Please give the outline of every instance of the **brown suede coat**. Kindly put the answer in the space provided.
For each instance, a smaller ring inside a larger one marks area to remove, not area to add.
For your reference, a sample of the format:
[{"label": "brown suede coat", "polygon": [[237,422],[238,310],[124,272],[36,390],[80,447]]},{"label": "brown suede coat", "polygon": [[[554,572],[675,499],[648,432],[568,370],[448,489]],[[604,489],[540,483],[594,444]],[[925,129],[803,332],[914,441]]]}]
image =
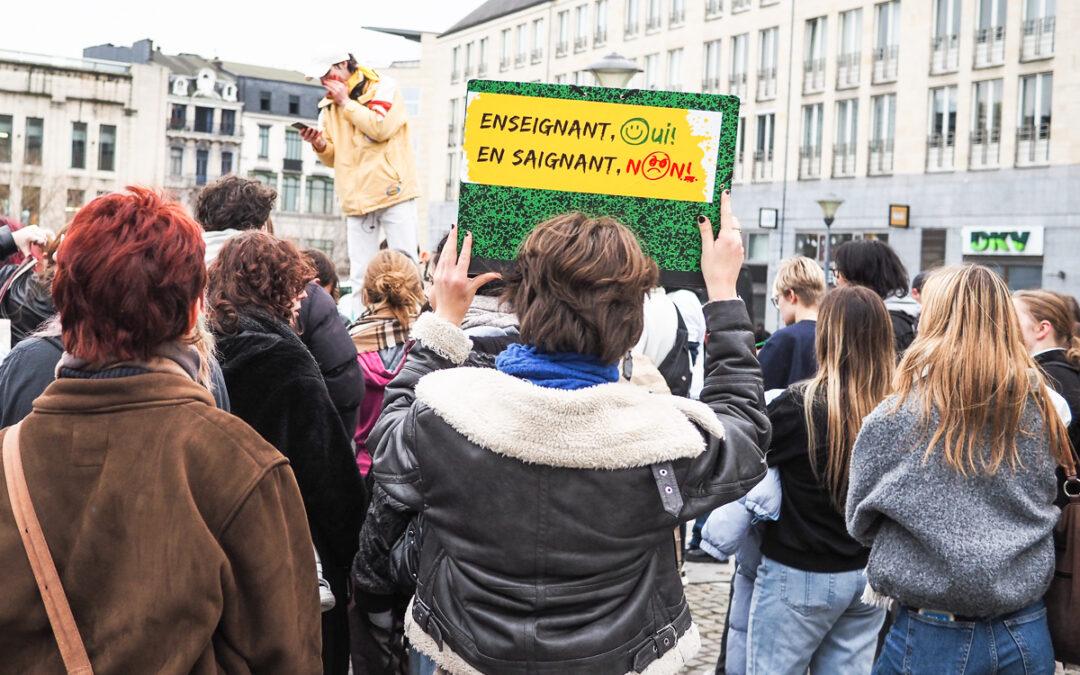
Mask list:
[{"label": "brown suede coat", "polygon": [[[156,372],[114,379],[90,380],[61,378],[48,387],[22,425],[20,440],[27,481],[44,533],[96,674],[123,673],[320,673],[320,612],[312,545],[301,497],[288,461],[242,421],[215,408],[210,393],[188,378],[170,373]],[[0,480],[0,671],[16,673],[63,673],[61,659],[11,511],[5,480]]]}]

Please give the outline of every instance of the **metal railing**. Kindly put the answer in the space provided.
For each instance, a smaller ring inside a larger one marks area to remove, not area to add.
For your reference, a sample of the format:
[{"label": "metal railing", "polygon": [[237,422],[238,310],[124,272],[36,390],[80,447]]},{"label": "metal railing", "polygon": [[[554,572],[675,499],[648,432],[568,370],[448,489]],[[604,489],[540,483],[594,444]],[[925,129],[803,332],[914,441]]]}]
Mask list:
[{"label": "metal railing", "polygon": [[927,141],[926,171],[945,171],[954,169],[955,145],[955,132],[948,132],[944,133],[933,133],[928,136]]},{"label": "metal railing", "polygon": [[515,56],[514,61],[515,67],[521,67],[526,63],[527,59],[527,55],[524,53],[519,53]]},{"label": "metal railing", "polygon": [[717,77],[707,77],[702,80],[702,89],[703,93],[718,93],[720,89],[721,78]]},{"label": "metal railing", "polygon": [[970,147],[969,164],[973,169],[998,167],[1000,158],[1000,128],[977,128],[970,133]]},{"label": "metal railing", "polygon": [[1035,166],[1048,164],[1050,148],[1050,123],[1043,123],[1038,125],[1021,125],[1017,130],[1016,166]]},{"label": "metal railing", "polygon": [[893,170],[894,140],[890,139],[883,139],[871,140],[869,144],[868,174],[872,176],[891,175]]},{"label": "metal railing", "polygon": [[799,152],[799,179],[803,180],[820,178],[821,174],[821,146],[801,146]]},{"label": "metal railing", "polygon": [[776,77],[776,67],[759,69],[757,76],[757,85],[756,96],[758,101],[762,101],[774,99],[776,95],[776,86],[777,82]]},{"label": "metal railing", "polygon": [[975,30],[974,68],[980,68],[996,66],[1004,64],[1005,44],[1005,25],[979,29]]},{"label": "metal railing", "polygon": [[452,70],[450,75],[451,83],[455,83],[459,81],[461,76],[460,72],[456,70]]},{"label": "metal railing", "polygon": [[856,159],[856,148],[855,144],[841,143],[833,145],[833,169],[832,173],[834,177],[851,177],[855,175]]},{"label": "metal railing", "polygon": [[536,48],[531,51],[531,63],[534,64],[541,62],[543,58],[543,48]]},{"label": "metal railing", "polygon": [[733,73],[729,78],[729,93],[744,99],[747,92],[747,74],[744,72],[739,72],[737,73]]},{"label": "metal railing", "polygon": [[646,22],[646,26],[645,29],[647,32],[652,31],[659,30],[662,24],[662,20],[660,16],[656,16],[654,17],[649,17]]},{"label": "metal railing", "polygon": [[825,87],[825,72],[826,62],[824,58],[804,60],[803,94],[822,92]]},{"label": "metal railing", "polygon": [[568,53],[569,49],[569,41],[562,40],[556,43],[556,57],[563,57]]},{"label": "metal railing", "polygon": [[772,179],[773,171],[773,152],[770,148],[769,150],[755,150],[754,155],[753,180],[758,181],[767,181]]},{"label": "metal railing", "polygon": [[584,51],[588,46],[589,41],[587,36],[579,36],[575,38],[574,49],[575,53]]},{"label": "metal railing", "polygon": [[705,18],[709,19],[717,18],[723,15],[723,0],[707,0],[705,10]]},{"label": "metal railing", "polygon": [[685,20],[685,8],[677,9],[673,8],[669,15],[669,25],[674,26],[683,24]]},{"label": "metal railing", "polygon": [[752,6],[752,0],[732,0],[732,13],[750,9]]},{"label": "metal railing", "polygon": [[959,34],[950,34],[931,38],[931,59],[930,74],[936,74],[955,72],[959,68]]},{"label": "metal railing", "polygon": [[837,75],[836,86],[838,89],[855,87],[859,86],[860,78],[861,54],[857,52],[842,54],[838,57],[837,66]]},{"label": "metal railing", "polygon": [[1024,20],[1021,45],[1021,60],[1032,60],[1046,58],[1053,56],[1055,47],[1055,27],[1056,21],[1054,16]]},{"label": "metal railing", "polygon": [[487,67],[486,63],[480,63],[477,68],[477,73],[478,77],[483,77],[487,72]]},{"label": "metal railing", "polygon": [[594,47],[598,47],[602,46],[606,44],[607,36],[607,32],[605,28],[598,28],[594,33],[593,39],[593,43]]},{"label": "metal railing", "polygon": [[889,82],[894,82],[897,78],[899,45],[893,45],[884,47],[875,48],[874,52],[872,82],[875,84]]},{"label": "metal railing", "polygon": [[624,37],[634,36],[638,33],[639,27],[639,23],[636,19],[635,21],[627,21],[624,26]]}]

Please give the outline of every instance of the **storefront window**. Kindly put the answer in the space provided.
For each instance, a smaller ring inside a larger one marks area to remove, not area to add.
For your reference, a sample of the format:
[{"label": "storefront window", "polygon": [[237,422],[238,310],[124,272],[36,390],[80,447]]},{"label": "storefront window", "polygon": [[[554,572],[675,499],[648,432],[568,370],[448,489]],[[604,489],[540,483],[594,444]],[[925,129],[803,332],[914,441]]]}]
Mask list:
[{"label": "storefront window", "polygon": [[1004,279],[1011,291],[1031,289],[1038,289],[1042,287],[1043,265],[1043,257],[1022,258],[991,258],[976,256],[964,256],[964,262],[980,264],[991,269]]}]

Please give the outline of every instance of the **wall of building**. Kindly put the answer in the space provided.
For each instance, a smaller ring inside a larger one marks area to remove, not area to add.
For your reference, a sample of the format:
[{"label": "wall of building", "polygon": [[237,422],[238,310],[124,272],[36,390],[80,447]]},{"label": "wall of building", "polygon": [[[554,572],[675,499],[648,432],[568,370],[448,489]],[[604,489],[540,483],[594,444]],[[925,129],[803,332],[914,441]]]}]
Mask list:
[{"label": "wall of building", "polygon": [[[165,124],[164,103],[169,73],[159,66],[107,64],[99,61],[0,52],[0,115],[12,116],[11,162],[0,162],[0,213],[23,219],[29,206],[23,199],[25,188],[39,188],[39,217],[29,219],[54,229],[64,226],[77,207],[98,195],[134,184],[161,186],[165,159],[158,143],[145,140],[163,137]],[[26,145],[27,117],[44,119],[42,162],[37,166],[27,164]],[[98,168],[102,124],[116,126],[113,170]],[[72,168],[72,138],[74,122],[86,123],[85,168]]]}]

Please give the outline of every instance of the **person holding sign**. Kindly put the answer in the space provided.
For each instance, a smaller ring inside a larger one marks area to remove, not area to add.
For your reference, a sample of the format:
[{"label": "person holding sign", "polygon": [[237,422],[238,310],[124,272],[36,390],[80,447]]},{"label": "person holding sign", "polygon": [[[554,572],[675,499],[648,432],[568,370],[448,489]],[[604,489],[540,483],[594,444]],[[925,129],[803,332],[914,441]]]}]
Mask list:
[{"label": "person holding sign", "polygon": [[727,193],[723,193],[721,230],[715,238],[710,220],[700,216],[701,266],[708,293],[705,383],[700,402],[653,393],[619,382],[618,361],[637,341],[643,326],[643,294],[657,284],[657,269],[628,228],[614,219],[567,212],[539,224],[524,241],[504,293],[519,317],[521,342],[500,353],[494,369],[458,368],[469,356],[472,342],[460,327],[476,290],[499,274],[468,277],[473,237],[466,233],[459,255],[457,231],[452,229],[434,275],[431,312],[415,321],[409,367],[386,387],[384,412],[368,440],[377,449],[372,474],[379,488],[423,519],[416,592],[405,624],[410,643],[448,673],[517,672],[675,673],[691,660],[701,645],[675,564],[674,526],[742,496],[765,475],[770,426],[764,410],[761,373],[754,354],[752,325],[735,288],[745,251]]},{"label": "person holding sign", "polygon": [[335,182],[341,210],[346,214],[348,254],[350,259],[350,282],[353,290],[361,288],[368,263],[379,250],[380,226],[385,232],[389,248],[399,250],[416,259],[418,250],[416,201],[419,191],[405,103],[395,81],[359,64],[351,54],[341,54],[325,59],[318,59],[308,68],[307,79],[319,79],[328,94],[319,104],[322,131],[300,124],[301,137],[312,145],[321,162],[335,170]]}]

